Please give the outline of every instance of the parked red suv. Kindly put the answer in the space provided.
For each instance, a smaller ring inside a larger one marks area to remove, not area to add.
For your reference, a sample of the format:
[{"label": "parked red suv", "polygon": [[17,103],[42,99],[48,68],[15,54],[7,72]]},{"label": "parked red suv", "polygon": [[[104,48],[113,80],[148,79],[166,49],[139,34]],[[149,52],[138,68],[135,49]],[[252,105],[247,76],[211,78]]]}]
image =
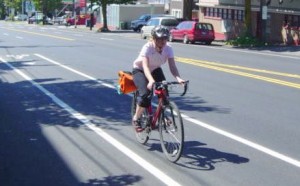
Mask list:
[{"label": "parked red suv", "polygon": [[190,43],[194,43],[198,41],[200,42],[204,42],[209,45],[215,39],[215,35],[213,25],[209,23],[204,23],[193,21],[183,21],[176,26],[176,28],[170,30],[170,34],[169,41],[180,40],[187,44]]}]

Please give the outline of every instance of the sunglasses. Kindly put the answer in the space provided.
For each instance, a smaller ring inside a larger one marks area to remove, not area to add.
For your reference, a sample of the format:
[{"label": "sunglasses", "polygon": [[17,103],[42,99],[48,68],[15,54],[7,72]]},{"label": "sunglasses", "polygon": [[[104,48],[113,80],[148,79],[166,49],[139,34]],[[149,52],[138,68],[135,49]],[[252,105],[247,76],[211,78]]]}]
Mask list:
[{"label": "sunglasses", "polygon": [[156,38],[155,40],[160,42],[165,41],[167,41],[168,38],[166,37],[162,37],[164,38]]}]

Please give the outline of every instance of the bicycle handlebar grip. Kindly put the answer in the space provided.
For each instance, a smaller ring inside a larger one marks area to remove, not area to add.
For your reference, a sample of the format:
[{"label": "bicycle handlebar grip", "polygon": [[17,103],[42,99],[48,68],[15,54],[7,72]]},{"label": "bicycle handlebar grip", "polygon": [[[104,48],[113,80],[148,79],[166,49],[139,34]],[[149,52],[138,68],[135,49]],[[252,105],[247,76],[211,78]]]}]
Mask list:
[{"label": "bicycle handlebar grip", "polygon": [[184,82],[184,92],[179,96],[184,96],[186,94],[188,87],[189,80],[188,80]]}]

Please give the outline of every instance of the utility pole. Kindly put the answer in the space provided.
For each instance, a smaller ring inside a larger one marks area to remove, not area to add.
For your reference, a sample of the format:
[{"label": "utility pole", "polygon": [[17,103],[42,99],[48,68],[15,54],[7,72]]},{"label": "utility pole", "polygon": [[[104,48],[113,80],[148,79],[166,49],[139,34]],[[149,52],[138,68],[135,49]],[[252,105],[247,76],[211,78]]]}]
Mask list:
[{"label": "utility pole", "polygon": [[76,9],[76,0],[73,0],[73,9],[74,23],[74,27],[77,28],[76,21],[77,23],[77,17],[75,9]]},{"label": "utility pole", "polygon": [[260,11],[261,17],[260,15],[261,19],[261,26],[260,24],[261,28],[260,35],[260,40],[265,43],[266,41],[266,34],[267,18],[267,4],[266,0],[261,0],[260,3]]},{"label": "utility pole", "polygon": [[72,12],[74,18],[75,14],[75,0],[73,0],[73,14]]},{"label": "utility pole", "polygon": [[45,25],[46,23],[46,17],[45,13],[46,15],[45,8],[45,4],[44,0],[39,1],[41,2],[42,10],[42,24]]},{"label": "utility pole", "polygon": [[22,17],[24,14],[24,0],[22,0]]}]

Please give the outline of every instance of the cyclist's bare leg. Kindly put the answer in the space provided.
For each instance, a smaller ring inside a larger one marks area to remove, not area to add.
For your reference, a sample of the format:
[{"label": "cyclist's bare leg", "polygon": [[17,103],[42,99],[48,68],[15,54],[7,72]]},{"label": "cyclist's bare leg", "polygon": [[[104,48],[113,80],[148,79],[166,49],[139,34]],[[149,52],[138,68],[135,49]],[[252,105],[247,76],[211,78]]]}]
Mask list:
[{"label": "cyclist's bare leg", "polygon": [[145,108],[140,106],[137,104],[136,109],[136,111],[133,117],[134,122],[135,121],[139,119],[143,112],[144,112]]}]

